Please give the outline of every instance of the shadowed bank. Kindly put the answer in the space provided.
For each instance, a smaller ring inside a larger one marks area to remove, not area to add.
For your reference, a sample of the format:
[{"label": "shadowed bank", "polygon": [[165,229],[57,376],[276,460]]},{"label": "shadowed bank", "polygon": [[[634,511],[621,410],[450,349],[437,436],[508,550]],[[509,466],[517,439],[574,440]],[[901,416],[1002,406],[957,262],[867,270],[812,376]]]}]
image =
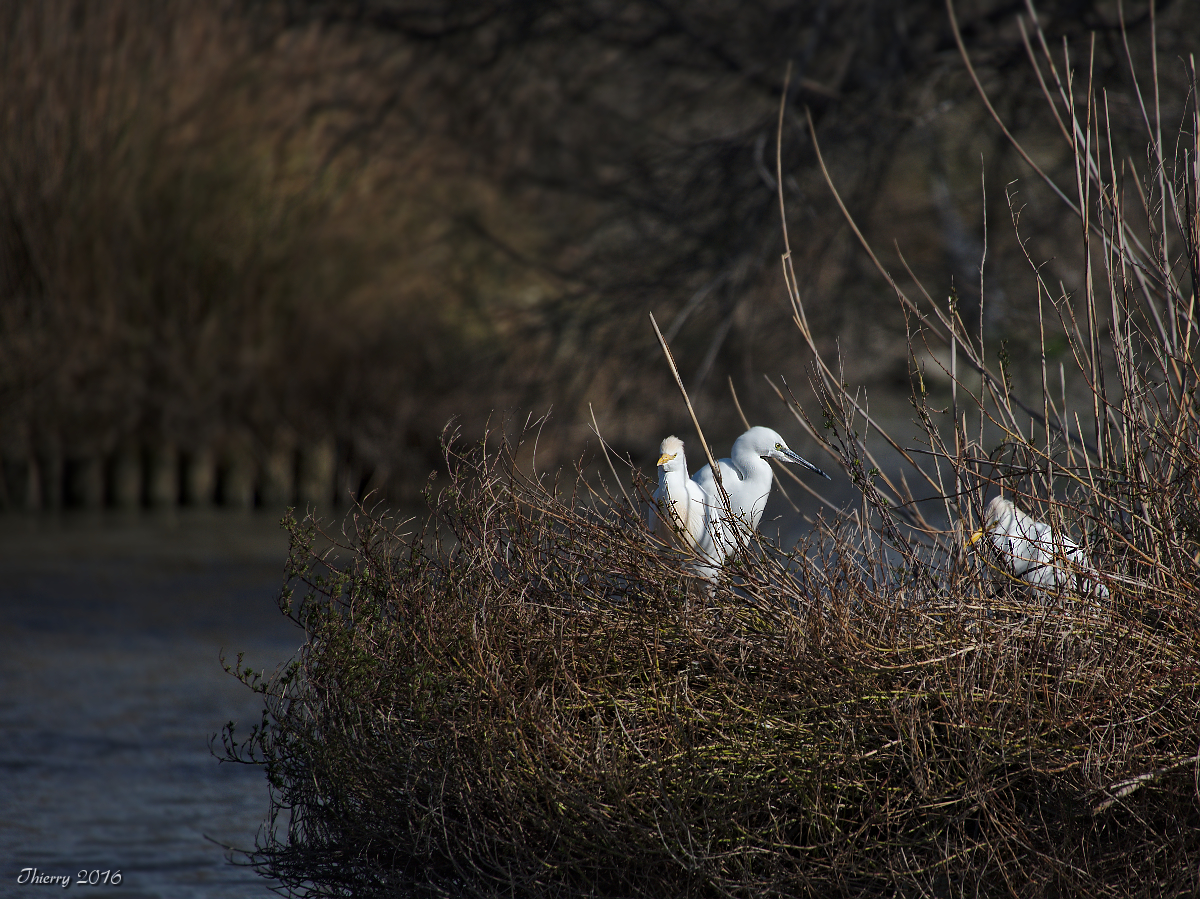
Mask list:
[{"label": "shadowed bank", "polygon": [[[575,460],[590,440],[588,402],[617,452],[648,463],[661,437],[686,428],[644,316],[655,311],[713,440],[724,445],[743,429],[727,400],[731,377],[752,420],[770,422],[779,409],[764,372],[806,390],[810,351],[794,342],[780,269],[777,189],[782,187],[810,324],[821,352],[844,351],[849,382],[909,391],[908,343],[888,285],[861,253],[823,182],[803,115],[809,110],[842,196],[893,272],[903,272],[892,239],[935,297],[955,287],[969,332],[981,315],[978,269],[985,225],[989,237],[988,340],[1008,340],[1014,374],[1037,374],[1038,309],[1003,200],[982,204],[981,159],[988,186],[1018,183],[1030,253],[1048,262],[1047,280],[1080,290],[1083,253],[1059,240],[1070,219],[988,119],[958,58],[942,1],[629,3],[618,14],[603,0],[533,3],[176,2],[32,0],[5,4],[0,29],[0,504],[20,508],[349,503],[376,489],[401,502],[418,498],[428,473],[442,465],[438,436],[452,415],[475,440],[493,413],[555,410],[540,447],[545,463]],[[962,32],[998,108],[1021,125],[1040,167],[1071,184],[1073,158],[1048,110],[1008,2],[961,3]],[[1111,3],[1039,3],[1049,45],[1097,34],[1092,72],[1107,89],[1106,116],[1122,156],[1141,160],[1141,115]],[[1190,51],[1200,24],[1181,2],[1158,11],[1163,98],[1185,97],[1186,74],[1172,60]],[[1144,8],[1127,9],[1134,62],[1146,66],[1149,18]],[[778,103],[790,63],[782,167],[773,161]],[[1064,342],[1048,345],[1052,364],[1068,358]]]}]

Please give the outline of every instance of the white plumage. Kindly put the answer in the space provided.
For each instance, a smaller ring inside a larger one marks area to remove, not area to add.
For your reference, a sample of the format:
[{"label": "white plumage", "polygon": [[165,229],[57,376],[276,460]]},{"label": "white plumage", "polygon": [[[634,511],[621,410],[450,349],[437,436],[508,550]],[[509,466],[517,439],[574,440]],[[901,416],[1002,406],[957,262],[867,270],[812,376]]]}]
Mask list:
[{"label": "white plumage", "polygon": [[722,487],[728,499],[728,510],[710,466],[706,465],[692,478],[702,490],[707,508],[706,525],[697,542],[697,550],[708,564],[705,574],[711,578],[738,546],[738,528],[754,532],[761,520],[773,482],[773,472],[767,459],[771,458],[800,465],[827,478],[825,473],[790,449],[776,430],[756,425],[734,441],[731,457],[718,460]]},{"label": "white plumage", "polygon": [[[658,486],[653,495],[654,502],[649,509],[649,530],[658,536],[677,545],[681,539],[685,550],[695,550],[702,537],[705,526],[706,506],[703,492],[696,482],[689,478],[683,441],[673,435],[662,440],[658,462]],[[662,526],[661,514],[672,515],[674,527]]]},{"label": "white plumage", "polygon": [[1036,520],[1016,507],[1013,502],[998,496],[991,500],[985,511],[983,526],[972,535],[969,542],[972,546],[986,536],[1009,572],[1032,588],[1035,593],[1043,597],[1065,593],[1105,599],[1109,593],[1084,551],[1070,538],[1054,532],[1048,524]]}]

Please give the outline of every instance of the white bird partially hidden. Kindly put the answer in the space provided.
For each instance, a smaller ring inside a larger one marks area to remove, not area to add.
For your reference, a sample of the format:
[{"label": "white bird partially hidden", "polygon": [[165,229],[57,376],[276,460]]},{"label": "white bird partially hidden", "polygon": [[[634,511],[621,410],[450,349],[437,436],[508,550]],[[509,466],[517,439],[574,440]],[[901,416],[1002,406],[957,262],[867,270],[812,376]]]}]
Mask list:
[{"label": "white bird partially hidden", "polygon": [[1016,507],[1013,502],[998,496],[990,501],[985,511],[983,526],[972,535],[968,545],[973,546],[986,535],[1003,564],[1013,576],[1030,586],[1037,595],[1044,597],[1066,593],[1105,599],[1110,594],[1083,549],[1067,536],[1055,533],[1048,524],[1036,520]]},{"label": "white bird partially hidden", "polygon": [[[658,462],[658,486],[654,493],[648,516],[650,532],[676,545],[685,550],[696,550],[705,528],[706,507],[704,494],[698,483],[689,478],[683,441],[673,435],[662,440]],[[673,520],[670,525],[662,520],[662,515],[670,515]]]},{"label": "white bird partially hidden", "polygon": [[756,530],[763,515],[773,482],[773,472],[768,459],[798,464],[828,479],[828,475],[787,447],[781,435],[767,427],[757,426],[749,429],[734,442],[730,457],[717,460],[722,483],[719,488],[708,464],[692,478],[703,491],[707,508],[706,525],[697,543],[697,551],[711,566],[704,573],[711,577],[739,545],[739,528],[745,534]]}]

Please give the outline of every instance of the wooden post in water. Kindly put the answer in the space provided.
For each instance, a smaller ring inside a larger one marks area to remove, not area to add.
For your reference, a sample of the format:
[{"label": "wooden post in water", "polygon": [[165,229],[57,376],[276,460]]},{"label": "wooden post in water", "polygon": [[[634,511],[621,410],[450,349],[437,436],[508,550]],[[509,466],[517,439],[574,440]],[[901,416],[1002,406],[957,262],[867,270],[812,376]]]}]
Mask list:
[{"label": "wooden post in water", "polygon": [[255,486],[257,467],[247,439],[242,436],[233,436],[228,441],[224,450],[219,479],[220,487],[220,497],[222,505],[232,508],[247,509],[253,508],[255,499]]},{"label": "wooden post in water", "polygon": [[152,446],[146,456],[146,498],[150,506],[161,508],[176,506],[179,499],[179,453],[173,442],[165,440]]},{"label": "wooden post in water", "polygon": [[111,503],[117,508],[126,509],[136,508],[141,505],[142,485],[141,455],[139,446],[131,441],[123,441],[115,450],[109,462],[109,487]]},{"label": "wooden post in water", "polygon": [[217,473],[216,459],[210,447],[192,448],[182,456],[180,463],[182,470],[182,503],[192,506],[210,506],[216,501]]},{"label": "wooden post in water", "polygon": [[333,438],[329,437],[301,448],[299,459],[298,495],[297,500],[300,507],[312,506],[326,507],[334,501],[334,489],[336,469],[336,446]]},{"label": "wooden post in water", "polygon": [[65,465],[65,501],[67,505],[88,509],[99,509],[105,504],[105,481],[104,460],[99,454],[70,457]]}]

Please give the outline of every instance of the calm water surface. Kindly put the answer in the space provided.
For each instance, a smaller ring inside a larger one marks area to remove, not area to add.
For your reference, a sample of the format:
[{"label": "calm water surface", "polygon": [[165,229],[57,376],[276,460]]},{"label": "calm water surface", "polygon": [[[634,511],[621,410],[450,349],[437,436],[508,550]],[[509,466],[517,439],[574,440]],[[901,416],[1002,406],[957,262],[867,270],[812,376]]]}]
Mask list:
[{"label": "calm water surface", "polygon": [[246,868],[231,865],[218,842],[250,847],[268,806],[265,779],[258,768],[216,763],[207,743],[227,720],[257,722],[260,707],[252,694],[222,670],[218,656],[246,651],[246,664],[271,669],[291,656],[301,642],[301,633],[278,612],[274,600],[282,584],[287,539],[275,514],[193,513],[0,517],[0,896],[60,895],[60,885],[18,884],[22,868],[36,868],[40,875],[76,877],[79,871],[121,871],[120,886],[71,884],[68,894],[112,897],[269,897],[268,883]]}]

